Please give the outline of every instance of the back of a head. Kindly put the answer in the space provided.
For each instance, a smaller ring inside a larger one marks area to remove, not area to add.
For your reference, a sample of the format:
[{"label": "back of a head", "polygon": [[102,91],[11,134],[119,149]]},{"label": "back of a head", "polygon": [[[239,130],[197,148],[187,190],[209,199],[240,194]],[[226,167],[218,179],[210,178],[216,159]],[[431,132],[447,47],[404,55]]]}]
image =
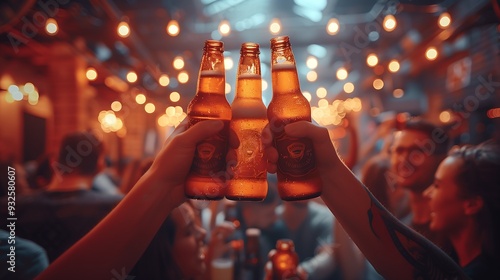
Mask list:
[{"label": "back of a head", "polygon": [[61,175],[72,174],[77,174],[85,176],[94,176],[99,170],[99,161],[104,151],[103,143],[93,134],[89,132],[76,132],[66,135],[62,140],[59,152],[58,160],[55,164],[56,171]]}]

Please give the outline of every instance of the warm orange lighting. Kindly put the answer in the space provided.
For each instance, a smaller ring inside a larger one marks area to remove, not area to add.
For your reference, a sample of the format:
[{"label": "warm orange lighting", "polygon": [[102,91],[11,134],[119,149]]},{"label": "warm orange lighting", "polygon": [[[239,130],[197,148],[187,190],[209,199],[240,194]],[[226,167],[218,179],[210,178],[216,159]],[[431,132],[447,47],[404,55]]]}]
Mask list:
[{"label": "warm orange lighting", "polygon": [[489,109],[487,112],[487,114],[488,118],[492,119],[496,118],[500,118],[500,108],[492,108],[494,109]]},{"label": "warm orange lighting", "polygon": [[136,103],[140,104],[144,104],[146,101],[146,96],[143,94],[139,94],[135,97]]},{"label": "warm orange lighting", "polygon": [[344,80],[348,77],[348,73],[346,69],[343,67],[342,67],[338,69],[336,73],[336,77],[340,80]]},{"label": "warm orange lighting", "polygon": [[271,34],[276,35],[281,31],[281,24],[279,20],[280,19],[273,19],[270,24],[269,26],[269,30]]},{"label": "warm orange lighting", "polygon": [[224,20],[220,22],[218,29],[220,34],[224,36],[226,36],[230,34],[231,28],[229,22],[226,20]]},{"label": "warm orange lighting", "polygon": [[394,59],[390,61],[388,66],[389,70],[389,71],[394,73],[398,71],[399,71],[400,67],[400,66],[399,62],[395,59]]},{"label": "warm orange lighting", "polygon": [[327,108],[329,104],[328,100],[324,99],[320,99],[318,102],[318,107],[321,108]]},{"label": "warm orange lighting", "polygon": [[132,83],[136,82],[138,78],[137,74],[133,71],[129,71],[126,76],[127,81],[131,83]]},{"label": "warm orange lighting", "polygon": [[368,66],[373,67],[377,65],[378,63],[378,58],[376,54],[371,53],[371,54],[368,55],[367,58],[366,62]]},{"label": "warm orange lighting", "polygon": [[329,35],[333,35],[337,34],[340,28],[338,19],[334,18],[331,18],[328,22],[326,28],[326,30]]},{"label": "warm orange lighting", "polygon": [[425,54],[427,59],[431,61],[436,59],[438,55],[438,52],[436,48],[434,47],[429,47],[426,51],[426,53]]},{"label": "warm orange lighting", "polygon": [[306,61],[306,65],[309,69],[313,69],[312,70],[317,68],[318,64],[318,60],[317,58],[313,56],[309,56]]},{"label": "warm orange lighting", "polygon": [[449,13],[445,12],[440,15],[438,20],[438,24],[440,27],[441,28],[447,28],[451,23],[451,17]]},{"label": "warm orange lighting", "polygon": [[166,27],[167,33],[171,36],[176,36],[180,33],[180,29],[179,24],[176,20],[170,20],[168,24],[167,25],[167,29]]},{"label": "warm orange lighting", "polygon": [[152,103],[147,103],[144,108],[147,113],[150,114],[154,112],[155,110],[155,105]]},{"label": "warm orange lighting", "polygon": [[35,88],[33,84],[29,82],[25,84],[23,89],[24,91],[25,92],[29,94],[35,92]]},{"label": "warm orange lighting", "polygon": [[449,111],[442,111],[439,116],[440,121],[444,123],[446,123],[450,122],[451,118],[451,115]]},{"label": "warm orange lighting", "polygon": [[318,98],[325,98],[327,96],[327,92],[326,88],[322,87],[320,87],[316,90],[316,94]]},{"label": "warm orange lighting", "polygon": [[189,74],[185,71],[181,71],[178,75],[178,79],[179,83],[185,84],[186,83],[189,81]]},{"label": "warm orange lighting", "polygon": [[168,122],[169,120],[168,116],[167,116],[164,114],[160,116],[157,121],[158,125],[162,127],[166,127],[167,126],[169,122]]},{"label": "warm orange lighting", "polygon": [[312,70],[307,73],[306,77],[309,82],[313,82],[316,81],[318,76],[316,71]]},{"label": "warm orange lighting", "polygon": [[87,79],[91,81],[95,80],[97,77],[97,72],[95,68],[90,67],[90,68],[87,69],[86,74]]},{"label": "warm orange lighting", "polygon": [[183,68],[185,64],[183,58],[179,56],[178,56],[174,58],[173,62],[173,66],[174,68],[179,70]]},{"label": "warm orange lighting", "polygon": [[396,98],[400,98],[404,96],[404,91],[402,89],[398,88],[399,89],[394,89],[393,94],[394,97]]},{"label": "warm orange lighting", "polygon": [[224,66],[226,70],[229,70],[233,68],[234,64],[233,59],[230,57],[225,57],[224,60]]},{"label": "warm orange lighting", "polygon": [[354,91],[354,87],[355,88],[353,83],[349,82],[345,84],[344,84],[343,88],[346,93],[352,93]]},{"label": "warm orange lighting", "polygon": [[166,111],[166,115],[170,117],[174,116],[176,112],[175,107],[171,106],[170,106],[168,107],[167,107]]},{"label": "warm orange lighting", "polygon": [[170,96],[170,100],[173,102],[178,102],[180,99],[180,94],[177,92],[175,91],[171,93]]},{"label": "warm orange lighting", "polygon": [[170,80],[168,76],[169,75],[163,74],[159,77],[159,84],[164,87],[168,86],[170,82]]},{"label": "warm orange lighting", "polygon": [[384,82],[380,79],[375,79],[373,82],[373,88],[377,90],[381,90],[384,86]]},{"label": "warm orange lighting", "polygon": [[391,32],[392,31],[396,28],[397,24],[396,18],[394,16],[389,14],[384,17],[383,23],[383,27],[387,32]]},{"label": "warm orange lighting", "polygon": [[112,110],[116,112],[121,110],[122,108],[122,104],[118,101],[114,101],[113,103],[112,101],[111,108]]},{"label": "warm orange lighting", "polygon": [[45,29],[47,33],[47,34],[52,35],[56,35],[58,31],[58,25],[56,20],[52,18],[48,18],[46,22]]},{"label": "warm orange lighting", "polygon": [[122,22],[119,23],[117,28],[117,32],[120,37],[125,38],[129,36],[130,34],[130,30],[129,26],[127,22],[122,21]]}]

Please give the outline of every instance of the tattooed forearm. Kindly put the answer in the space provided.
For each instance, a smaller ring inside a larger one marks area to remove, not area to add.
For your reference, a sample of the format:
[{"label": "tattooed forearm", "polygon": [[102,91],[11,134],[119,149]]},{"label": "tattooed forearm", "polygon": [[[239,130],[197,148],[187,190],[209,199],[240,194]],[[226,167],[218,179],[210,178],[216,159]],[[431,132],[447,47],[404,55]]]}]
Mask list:
[{"label": "tattooed forearm", "polygon": [[382,242],[386,244],[392,245],[396,248],[399,255],[393,257],[401,257],[410,264],[413,269],[412,273],[414,279],[467,279],[464,275],[460,267],[447,255],[431,242],[416,232],[401,223],[393,216],[369,193],[371,200],[370,206],[367,212],[367,219],[373,234]]}]

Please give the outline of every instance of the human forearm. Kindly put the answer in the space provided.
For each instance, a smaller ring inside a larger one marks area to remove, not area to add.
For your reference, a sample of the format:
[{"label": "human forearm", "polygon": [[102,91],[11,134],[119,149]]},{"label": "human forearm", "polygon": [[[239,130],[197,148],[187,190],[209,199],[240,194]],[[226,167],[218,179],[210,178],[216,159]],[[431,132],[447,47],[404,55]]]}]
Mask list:
[{"label": "human forearm", "polygon": [[131,270],[144,251],[162,223],[169,213],[178,203],[172,200],[172,188],[167,186],[167,182],[158,181],[151,173],[146,173],[127,196],[97,226],[60,257],[45,271],[40,275],[38,279],[111,279],[117,275],[124,276]]},{"label": "human forearm", "polygon": [[456,279],[465,278],[460,268],[443,252],[427,240],[401,223],[384,208],[379,203],[347,167],[340,160],[325,128],[318,127],[308,122],[296,122],[285,126],[285,132],[292,137],[309,137],[313,142],[315,151],[316,161],[322,177],[322,198],[346,231],[359,248],[381,275],[388,279],[415,279],[419,278],[428,279]]},{"label": "human forearm", "polygon": [[326,173],[322,197],[326,204],[332,211],[345,230],[378,272],[387,279],[416,279],[420,277],[426,278],[430,276],[434,279],[442,279],[465,278],[460,268],[443,252],[427,240],[401,223],[384,208],[379,203],[354,175],[351,171],[338,160],[336,168]]}]

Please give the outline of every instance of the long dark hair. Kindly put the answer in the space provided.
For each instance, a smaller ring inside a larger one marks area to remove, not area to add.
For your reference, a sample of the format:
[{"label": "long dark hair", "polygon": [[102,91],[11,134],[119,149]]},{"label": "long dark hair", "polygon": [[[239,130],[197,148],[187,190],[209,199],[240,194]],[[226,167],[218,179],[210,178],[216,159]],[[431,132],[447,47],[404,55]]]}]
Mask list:
[{"label": "long dark hair", "polygon": [[477,214],[477,218],[482,236],[483,253],[484,253],[500,262],[500,240],[497,239],[500,235],[500,141],[496,141],[490,140],[476,146],[466,146],[451,151],[450,156],[460,158],[464,160],[464,164],[462,165],[456,178],[456,182],[459,187],[459,195],[463,198],[468,198],[476,196],[480,196],[483,200],[484,204],[482,208]]}]

